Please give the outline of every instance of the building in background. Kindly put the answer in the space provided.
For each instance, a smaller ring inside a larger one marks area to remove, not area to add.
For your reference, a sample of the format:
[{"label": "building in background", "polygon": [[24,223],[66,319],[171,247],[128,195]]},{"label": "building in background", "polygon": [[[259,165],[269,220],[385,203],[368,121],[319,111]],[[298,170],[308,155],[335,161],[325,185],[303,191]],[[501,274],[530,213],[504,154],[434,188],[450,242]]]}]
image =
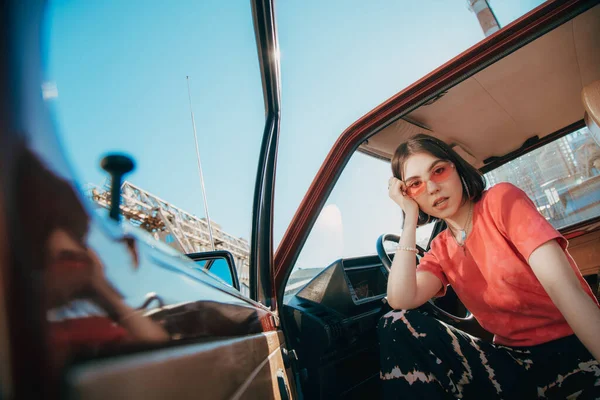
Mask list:
[{"label": "building in background", "polygon": [[467,0],[467,4],[469,9],[475,14],[486,37],[500,30],[500,25],[492,10],[489,5],[488,0]]},{"label": "building in background", "polygon": [[540,212],[558,228],[570,225],[580,221],[600,205],[599,187],[600,183],[600,170],[594,167],[595,162],[600,163],[600,148],[592,139],[588,129],[585,127],[547,144],[540,148],[517,158],[486,174],[488,188],[500,182],[510,182],[524,190],[533,201]]}]

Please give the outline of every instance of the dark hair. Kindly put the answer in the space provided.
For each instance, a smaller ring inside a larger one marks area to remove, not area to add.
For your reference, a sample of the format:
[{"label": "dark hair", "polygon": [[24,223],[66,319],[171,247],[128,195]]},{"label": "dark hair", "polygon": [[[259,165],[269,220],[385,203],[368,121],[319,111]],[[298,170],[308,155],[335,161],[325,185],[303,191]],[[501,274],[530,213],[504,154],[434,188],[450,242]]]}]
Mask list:
[{"label": "dark hair", "polygon": [[[402,170],[406,161],[411,155],[419,153],[428,153],[442,160],[449,161],[455,165],[457,172],[461,179],[463,191],[463,200],[469,198],[475,202],[479,201],[486,186],[485,179],[481,173],[462,158],[448,145],[435,137],[424,134],[417,134],[398,146],[392,159],[391,165],[393,175],[398,179],[402,180]],[[434,221],[437,219],[419,210],[419,225],[429,222]]]},{"label": "dark hair", "polygon": [[19,153],[16,162],[16,206],[24,240],[38,268],[43,267],[45,259],[45,248],[47,240],[55,229],[62,229],[83,245],[89,226],[89,217],[77,194],[70,183],[54,174],[30,149],[26,148]]}]

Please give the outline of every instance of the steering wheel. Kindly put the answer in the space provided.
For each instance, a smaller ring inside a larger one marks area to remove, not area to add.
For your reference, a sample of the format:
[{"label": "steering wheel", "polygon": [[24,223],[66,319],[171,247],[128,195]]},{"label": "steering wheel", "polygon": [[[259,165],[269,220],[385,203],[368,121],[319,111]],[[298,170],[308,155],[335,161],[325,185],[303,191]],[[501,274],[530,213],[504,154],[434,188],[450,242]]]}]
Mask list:
[{"label": "steering wheel", "polygon": [[[400,236],[395,234],[383,234],[378,238],[376,246],[377,253],[382,263],[388,271],[391,271],[392,261],[388,253],[385,249],[384,244],[387,241],[398,243],[400,239]],[[467,310],[466,316],[460,317],[452,314],[444,310],[435,304],[434,299],[428,299],[428,305],[432,310],[433,314],[439,317],[444,317],[455,322],[465,322],[474,318],[471,312]],[[420,256],[423,257],[425,253],[424,249],[418,245],[415,245],[418,251],[417,256],[417,263]]]}]

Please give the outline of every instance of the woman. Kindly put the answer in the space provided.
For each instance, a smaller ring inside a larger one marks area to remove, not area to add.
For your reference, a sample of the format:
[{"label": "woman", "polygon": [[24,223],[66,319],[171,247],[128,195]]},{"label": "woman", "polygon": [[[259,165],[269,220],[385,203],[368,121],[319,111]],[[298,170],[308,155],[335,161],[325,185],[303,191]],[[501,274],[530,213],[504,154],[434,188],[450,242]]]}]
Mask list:
[{"label": "woman", "polygon": [[[41,310],[50,320],[46,327],[49,332],[49,344],[57,371],[70,358],[81,353],[89,354],[103,348],[125,344],[150,344],[168,341],[170,337],[163,327],[127,304],[122,297],[105,276],[103,264],[96,254],[87,244],[89,225],[88,215],[71,185],[48,169],[34,153],[24,147],[20,153],[17,165],[17,208],[23,229],[21,242],[28,246],[26,253],[35,269],[31,282],[40,283],[40,302],[44,304]],[[77,305],[82,303],[95,308],[95,313],[101,312],[106,316],[88,315],[87,310],[82,310],[82,315],[66,318],[66,314],[77,314]],[[44,196],[31,196],[31,188],[35,188]]]},{"label": "woman", "polygon": [[[394,310],[383,317],[378,326],[381,346],[381,377],[387,398],[512,398],[587,398],[600,396],[600,325],[600,310],[594,295],[566,250],[567,242],[540,214],[525,193],[511,184],[501,183],[486,191],[483,176],[440,140],[421,133],[398,147],[392,161],[393,176],[389,181],[389,195],[405,212],[403,232],[394,257],[388,281],[388,302]],[[471,311],[482,327],[494,334],[494,343],[485,342],[414,310],[435,296],[443,296],[449,283],[464,304]],[[415,238],[418,222],[443,219],[448,227],[432,241],[431,250],[415,265]]]}]

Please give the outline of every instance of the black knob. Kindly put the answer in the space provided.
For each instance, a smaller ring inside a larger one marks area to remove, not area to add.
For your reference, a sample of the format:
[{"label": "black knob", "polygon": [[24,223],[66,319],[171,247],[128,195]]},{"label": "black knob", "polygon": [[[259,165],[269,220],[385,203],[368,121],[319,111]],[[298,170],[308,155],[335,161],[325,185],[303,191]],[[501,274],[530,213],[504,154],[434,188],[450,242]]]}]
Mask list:
[{"label": "black knob", "polygon": [[122,180],[124,175],[132,171],[135,167],[133,159],[125,154],[110,154],[101,159],[101,167],[111,175],[111,205],[109,213],[109,217],[119,222],[120,216],[120,200]]}]

